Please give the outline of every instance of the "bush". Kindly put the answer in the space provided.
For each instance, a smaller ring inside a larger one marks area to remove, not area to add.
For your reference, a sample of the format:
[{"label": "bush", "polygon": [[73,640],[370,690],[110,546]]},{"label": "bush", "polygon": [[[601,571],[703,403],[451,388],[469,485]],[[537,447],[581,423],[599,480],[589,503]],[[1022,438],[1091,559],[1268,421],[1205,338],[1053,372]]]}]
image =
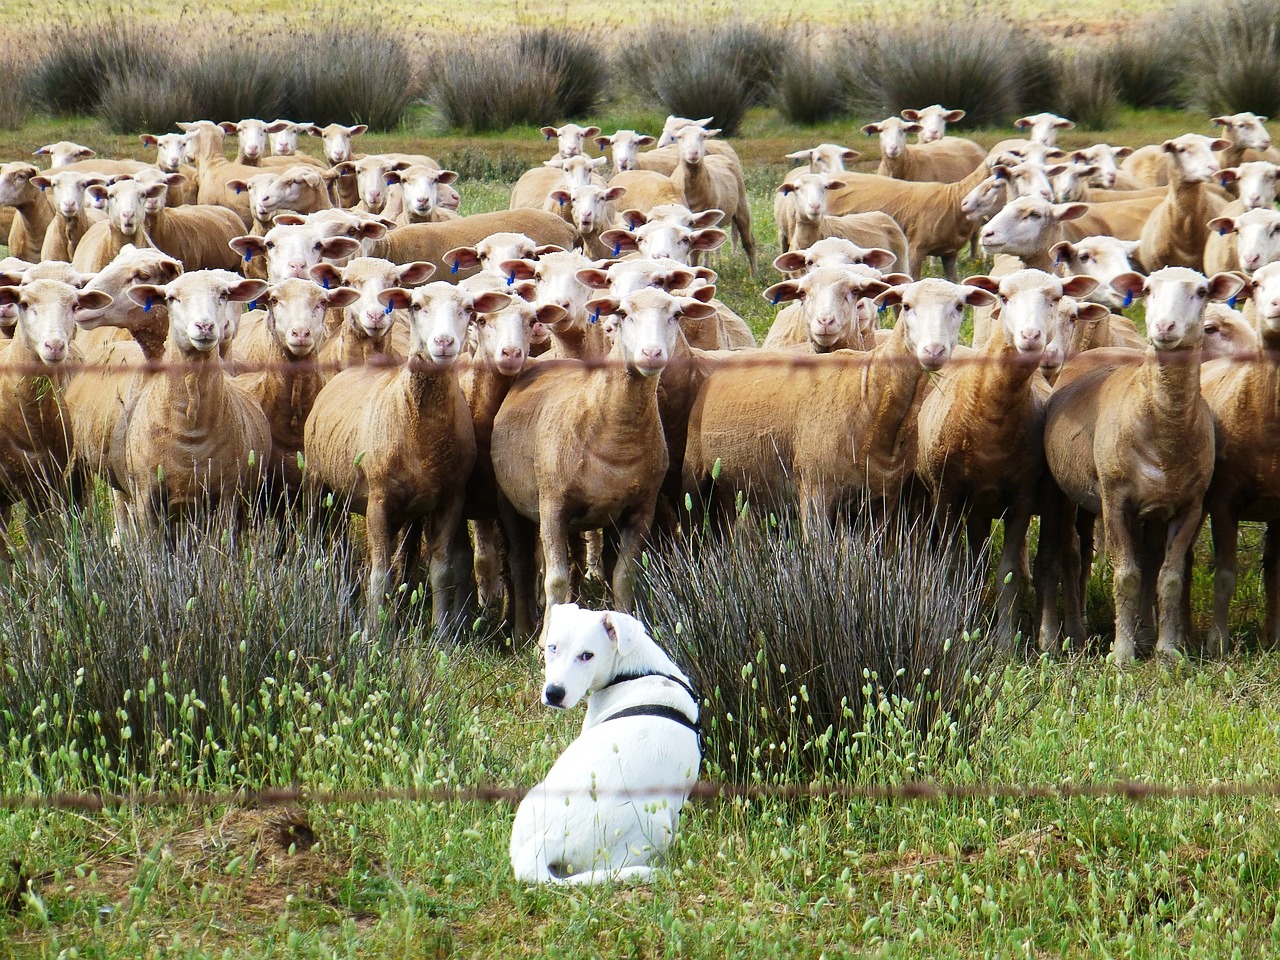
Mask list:
[{"label": "bush", "polygon": [[1206,111],[1231,113],[1249,111],[1269,116],[1280,112],[1280,0],[1230,0],[1210,8],[1188,6],[1173,14],[1173,29],[1181,35],[1183,47],[1191,52],[1194,81],[1193,100]]},{"label": "bush", "polygon": [[777,78],[778,103],[780,112],[789,122],[805,125],[821,124],[842,112],[844,96],[839,70],[832,56],[820,52],[810,43],[795,48],[784,60]]},{"label": "bush", "polygon": [[[293,726],[321,727],[310,706],[332,690],[365,685],[386,709],[419,722],[433,682],[429,601],[410,597],[385,636],[363,640],[362,562],[342,535],[317,536],[301,519],[282,520],[278,526],[261,519],[236,534],[223,519],[178,531],[172,548],[149,540],[122,549],[112,543],[112,525],[68,511],[52,532],[48,559],[33,576],[28,556],[0,559],[0,661],[6,671],[0,707],[0,745],[32,736],[36,743],[19,754],[41,757],[44,736],[53,745],[80,744],[87,781],[113,790],[142,758],[162,758],[159,768],[203,778],[214,755],[241,776],[286,784],[303,757],[285,743]],[[37,728],[41,705],[65,711],[47,735]],[[319,735],[305,750],[319,747]]]},{"label": "bush", "polygon": [[171,130],[177,122],[194,119],[197,115],[196,100],[191,89],[185,83],[168,81],[163,82],[148,74],[125,73],[111,78],[102,93],[96,110],[110,131],[118,133],[134,133]]},{"label": "bush", "polygon": [[967,111],[962,125],[977,127],[1006,124],[1022,112],[1046,105],[1051,75],[1048,43],[1031,31],[999,18],[979,15],[963,19],[942,18],[901,25],[879,24],[851,33],[846,39],[846,69],[844,81],[848,97],[856,109],[879,117],[936,103]]},{"label": "bush", "polygon": [[1054,102],[1054,111],[1074,121],[1083,130],[1099,130],[1109,128],[1115,119],[1118,102],[1117,84],[1110,72],[1106,57],[1094,50],[1077,50],[1068,52],[1056,62],[1056,90]]},{"label": "bush", "polygon": [[184,72],[183,82],[193,98],[192,115],[183,119],[210,119],[217,122],[256,118],[271,120],[285,113],[287,68],[284,54],[276,46],[242,37],[232,44],[212,46],[200,52]]},{"label": "bush", "polygon": [[753,24],[721,21],[713,24],[655,23],[623,50],[623,67],[635,85],[659,100],[670,114],[696,119],[712,117],[712,124],[729,136],[737,132],[747,111],[772,97],[786,47],[776,28]]},{"label": "bush", "polygon": [[281,112],[295,122],[368,124],[372,131],[391,131],[400,125],[419,90],[407,50],[385,22],[376,26],[341,18],[341,14],[315,27],[291,31],[286,56],[277,61],[285,78],[285,94]]},{"label": "bush", "polygon": [[1189,65],[1185,51],[1168,30],[1152,21],[1134,33],[1127,32],[1103,50],[1101,54],[1115,83],[1119,101],[1133,108],[1179,107],[1185,104]]},{"label": "bush", "polygon": [[675,655],[707,703],[703,712],[709,775],[739,782],[775,779],[847,778],[865,760],[871,742],[893,725],[902,750],[943,751],[963,746],[979,729],[985,704],[982,680],[997,676],[1009,647],[985,638],[984,568],[969,570],[930,543],[928,529],[900,520],[804,538],[791,518],[780,522],[742,521],[730,537],[703,544],[695,553],[678,546],[648,557],[641,590],[647,617],[657,636]]},{"label": "bush", "polygon": [[28,91],[39,106],[53,113],[89,115],[96,113],[112,81],[134,85],[147,80],[159,86],[172,83],[177,59],[164,51],[172,47],[157,40],[154,27],[137,20],[108,16],[76,26],[60,26],[50,34],[45,52],[36,59],[28,79]]},{"label": "bush", "polygon": [[10,78],[11,90],[10,94],[0,99],[0,129],[13,130],[21,128],[27,121],[30,115],[30,98],[26,93],[30,88],[29,74],[24,71],[11,59],[10,61],[13,71]]},{"label": "bush", "polygon": [[518,56],[523,68],[553,77],[552,119],[556,121],[586,117],[604,98],[608,81],[608,59],[586,36],[561,30],[542,29],[521,31],[518,42]]}]

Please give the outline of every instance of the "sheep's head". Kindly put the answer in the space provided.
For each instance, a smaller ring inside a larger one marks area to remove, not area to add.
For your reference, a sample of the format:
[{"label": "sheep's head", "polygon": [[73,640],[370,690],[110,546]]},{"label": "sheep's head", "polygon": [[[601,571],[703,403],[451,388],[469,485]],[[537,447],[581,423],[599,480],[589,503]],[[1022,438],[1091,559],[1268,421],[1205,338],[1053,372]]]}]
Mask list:
[{"label": "sheep's head", "polygon": [[919,110],[905,109],[901,111],[901,116],[906,120],[919,123],[918,143],[926,143],[940,140],[945,136],[947,123],[958,123],[967,113],[961,109],[947,109],[938,104],[934,104]]},{"label": "sheep's head", "polygon": [[493,312],[477,314],[474,323],[477,342],[477,357],[492,365],[502,376],[514,376],[522,370],[529,355],[535,333],[539,329],[560,323],[567,315],[567,311],[559,305],[547,303],[539,306],[514,296],[505,307]]},{"label": "sheep's head", "polygon": [[411,165],[400,169],[387,171],[384,179],[388,185],[399,183],[402,189],[404,205],[411,215],[417,217],[429,217],[439,205],[439,184],[453,184],[457,179],[457,175],[454,171],[436,169],[422,165]]},{"label": "sheep's head", "polygon": [[1209,228],[1221,234],[1236,233],[1238,257],[1244,274],[1251,275],[1267,264],[1280,259],[1280,211],[1269,208],[1247,210],[1236,217],[1218,217],[1208,223]]},{"label": "sheep's head", "polygon": [[907,146],[907,135],[920,132],[923,127],[918,123],[905,121],[897,117],[891,117],[879,122],[867,124],[860,129],[868,137],[878,134],[882,156],[889,159],[896,159],[904,154]]},{"label": "sheep's head", "polygon": [[162,304],[169,310],[169,344],[183,355],[194,357],[216,357],[222,344],[229,341],[237,331],[244,304],[262,296],[268,287],[264,281],[247,279],[225,270],[201,270],[187,273],[164,285],[140,284],[129,287],[127,297],[146,310]]},{"label": "sheep's head", "polygon": [[142,228],[147,213],[146,201],[163,198],[167,192],[167,186],[163,183],[144,184],[130,177],[114,178],[110,184],[89,184],[86,189],[86,200],[100,208],[105,208],[108,219],[116,230],[124,236],[132,237]]},{"label": "sheep's head", "polygon": [[1220,174],[1221,166],[1213,151],[1224,150],[1231,146],[1230,141],[1220,138],[1212,138],[1197,134],[1184,134],[1161,143],[1161,148],[1170,157],[1181,180],[1189,183],[1210,181]]},{"label": "sheep's head", "polygon": [[937,370],[949,359],[957,342],[966,307],[990,306],[997,301],[996,296],[985,290],[970,286],[964,286],[939,279],[929,278],[908,284],[895,286],[879,295],[875,302],[881,307],[898,306],[902,307],[897,323],[902,328],[905,342],[915,355],[922,368],[928,371]]},{"label": "sheep's head", "polygon": [[596,298],[588,303],[587,309],[600,315],[611,314],[617,317],[612,356],[645,377],[658,376],[668,363],[678,339],[681,319],[704,320],[716,315],[716,307],[691,297],[678,297],[659,290],[649,288],[638,291],[620,299],[609,297]]},{"label": "sheep's head", "polygon": [[594,139],[601,152],[608,146],[612,148],[612,157],[615,171],[620,172],[636,169],[638,164],[639,147],[652,145],[656,142],[654,137],[637,133],[631,130],[620,130],[610,137],[598,136]]},{"label": "sheep's head", "polygon": [[267,262],[268,276],[273,284],[289,278],[309,278],[311,269],[323,259],[340,259],[358,255],[361,244],[355,239],[344,236],[331,236],[326,228],[318,224],[307,222],[302,224],[276,225],[263,236],[246,236],[238,237],[229,242],[229,246],[247,261],[256,256],[264,256]]},{"label": "sheep's head", "polygon": [[270,333],[292,358],[301,358],[310,356],[319,350],[326,338],[325,314],[328,310],[345,308],[358,299],[359,295],[356,291],[340,286],[325,288],[312,280],[289,279],[270,287],[258,302],[266,311],[265,322]]},{"label": "sheep's head", "polygon": [[433,282],[412,290],[392,288],[379,293],[378,298],[386,309],[404,309],[409,311],[411,338],[410,353],[412,357],[438,364],[451,364],[457,359],[467,338],[468,327],[480,314],[496,312],[509,304],[512,298],[506,294],[489,291],[474,294],[448,282]]},{"label": "sheep's head", "polygon": [[541,131],[547,140],[556,139],[558,143],[558,155],[562,158],[568,158],[581,155],[585,152],[586,141],[597,136],[601,133],[600,128],[596,126],[582,127],[573,123],[568,123],[558,128],[547,126],[543,127]]},{"label": "sheep's head", "polygon": [[105,184],[108,178],[104,175],[71,171],[64,171],[38,175],[31,179],[31,183],[41,190],[52,192],[52,205],[56,213],[65,220],[75,220],[84,210],[86,189],[91,184]]},{"label": "sheep's head", "polygon": [[616,254],[638,250],[641,256],[658,259],[668,258],[687,265],[696,252],[705,252],[719,248],[729,237],[725,231],[716,228],[692,229],[671,221],[652,221],[641,225],[632,230],[612,229],[604,232],[601,236],[603,242],[614,249]]},{"label": "sheep's head", "polygon": [[829,349],[838,342],[854,345],[859,349],[872,349],[875,345],[874,333],[877,313],[873,298],[891,287],[882,279],[879,271],[865,266],[821,266],[799,278],[773,285],[764,291],[764,298],[774,304],[789,301],[799,301],[808,329],[809,339],[819,351]]},{"label": "sheep's head", "polygon": [[1259,269],[1249,278],[1246,290],[1252,301],[1254,306],[1259,333],[1269,349],[1275,349],[1280,338],[1280,262],[1268,264]]},{"label": "sheep's head", "polygon": [[177,172],[182,164],[188,162],[187,149],[188,135],[180,133],[170,133],[158,136],[149,134],[141,135],[140,140],[144,146],[156,148],[157,152],[156,165],[165,172]]},{"label": "sheep's head", "polygon": [[824,174],[809,173],[801,175],[779,187],[778,192],[790,198],[797,218],[805,223],[816,223],[827,213],[828,195],[831,190],[837,190],[846,186],[846,181]]},{"label": "sheep's head", "polygon": [[1132,149],[1126,146],[1116,147],[1106,144],[1095,144],[1095,145],[1073,152],[1069,159],[1074,162],[1092,165],[1098,168],[1090,180],[1090,185],[1109,189],[1114,187],[1119,173],[1118,159],[1122,159],[1132,154]]},{"label": "sheep's head", "polygon": [[112,297],[100,291],[87,291],[59,280],[36,279],[24,281],[20,286],[0,286],[0,306],[16,306],[14,338],[20,341],[46,365],[58,365],[68,358],[77,319],[100,313],[111,305]]},{"label": "sheep's head", "polygon": [[32,155],[39,156],[48,156],[50,160],[50,169],[54,170],[73,163],[91,158],[96,155],[95,151],[85,146],[69,141],[59,141],[39,147]]},{"label": "sheep's head", "polygon": [[1038,359],[1054,337],[1058,321],[1058,303],[1065,296],[1075,298],[1091,293],[1099,283],[1095,278],[1084,276],[1063,279],[1040,270],[1029,269],[1016,271],[998,279],[982,276],[967,278],[963,283],[997,295],[1000,301],[999,314],[1006,343],[1014,347],[1021,355]]},{"label": "sheep's head", "polygon": [[[1237,148],[1264,151],[1271,147],[1272,141],[1264,126],[1267,118],[1250,112],[1242,112],[1232,115],[1226,115],[1213,118],[1212,124],[1223,128],[1223,132],[1230,140]],[[1214,149],[1227,149],[1225,147]]]},{"label": "sheep's head", "polygon": [[1159,351],[1188,350],[1200,347],[1204,338],[1203,317],[1205,306],[1210,300],[1221,301],[1234,298],[1245,286],[1246,281],[1233,273],[1220,273],[1208,278],[1196,271],[1180,267],[1166,267],[1144,278],[1135,273],[1125,274],[1112,281],[1112,286],[1128,298],[1146,297],[1146,325],[1149,342]]},{"label": "sheep's head", "polygon": [[1052,204],[1038,197],[1022,197],[1011,201],[989,221],[980,236],[981,245],[991,254],[1003,253],[1021,257],[1037,257],[1050,246],[1049,242],[1060,223],[1083,216],[1088,212],[1087,204]]},{"label": "sheep's head", "polygon": [[1050,248],[1049,255],[1059,276],[1090,276],[1099,282],[1093,291],[1083,295],[1085,299],[1118,309],[1125,307],[1123,295],[1111,286],[1111,280],[1134,269],[1130,260],[1140,246],[1140,241],[1124,241],[1108,236],[1091,236],[1075,242],[1061,241]]},{"label": "sheep's head", "polygon": [[268,146],[267,124],[263,120],[253,119],[245,119],[238,122],[224,122],[219,125],[225,135],[238,137],[239,141],[238,159],[242,162],[251,165],[256,165],[267,152]]},{"label": "sheep's head", "polygon": [[346,287],[356,292],[357,298],[345,306],[344,320],[348,327],[367,338],[380,339],[388,333],[397,317],[402,315],[393,309],[390,313],[377,297],[384,291],[393,288],[412,288],[428,281],[435,272],[435,266],[430,263],[418,261],[397,265],[380,258],[359,257],[352,259],[345,267],[338,267],[330,263],[321,263],[312,268],[310,274],[312,279],[326,288]]},{"label": "sheep's head", "polygon": [[1043,112],[1018,119],[1014,125],[1018,129],[1030,131],[1029,136],[1032,141],[1050,147],[1056,146],[1058,132],[1061,130],[1075,128],[1074,122],[1051,113]]}]

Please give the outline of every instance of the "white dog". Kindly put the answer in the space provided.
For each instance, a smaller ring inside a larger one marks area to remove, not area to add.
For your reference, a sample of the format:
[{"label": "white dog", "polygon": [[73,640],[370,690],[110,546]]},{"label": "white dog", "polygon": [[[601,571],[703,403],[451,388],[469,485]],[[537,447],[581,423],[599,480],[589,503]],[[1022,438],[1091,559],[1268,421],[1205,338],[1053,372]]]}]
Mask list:
[{"label": "white dog", "polygon": [[587,712],[581,733],[557,760],[544,781],[533,788],[519,805],[512,832],[510,856],[517,879],[525,882],[589,884],[622,879],[647,880],[655,873],[649,862],[661,858],[674,839],[682,806],[696,781],[701,757],[698,727],[699,704],[687,678],[633,617],[620,613],[583,610],[573,603],[552,606],[544,635],[546,664],[542,703],[557,709],[569,709],[587,695]]}]

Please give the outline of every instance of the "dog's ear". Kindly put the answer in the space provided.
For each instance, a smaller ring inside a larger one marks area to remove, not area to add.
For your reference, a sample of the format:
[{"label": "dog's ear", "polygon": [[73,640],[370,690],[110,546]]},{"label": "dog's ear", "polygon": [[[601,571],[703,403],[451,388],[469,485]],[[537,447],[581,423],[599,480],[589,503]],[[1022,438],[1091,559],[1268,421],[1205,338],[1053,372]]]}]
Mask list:
[{"label": "dog's ear", "polygon": [[647,633],[642,623],[635,618],[627,614],[618,612],[605,612],[602,618],[604,628],[616,647],[619,655],[624,656],[630,654],[640,639],[647,637]]}]

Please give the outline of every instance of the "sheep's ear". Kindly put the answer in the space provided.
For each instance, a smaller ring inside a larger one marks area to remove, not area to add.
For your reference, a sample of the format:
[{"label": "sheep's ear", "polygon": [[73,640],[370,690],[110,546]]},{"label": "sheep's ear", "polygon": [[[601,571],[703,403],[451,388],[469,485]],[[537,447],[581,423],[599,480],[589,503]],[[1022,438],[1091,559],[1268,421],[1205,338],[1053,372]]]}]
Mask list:
[{"label": "sheep's ear", "polygon": [[605,202],[613,203],[623,198],[627,194],[627,189],[622,186],[613,186],[606,190],[602,197]]},{"label": "sheep's ear", "polygon": [[985,275],[977,275],[966,278],[962,281],[962,285],[978,288],[993,294],[998,294],[999,290],[999,280]]},{"label": "sheep's ear", "polygon": [[265,256],[266,250],[265,239],[257,236],[242,236],[233,239],[228,243],[229,247],[240,255],[247,261],[257,256]]},{"label": "sheep's ear", "polygon": [[[126,289],[126,295],[136,304],[145,308],[155,303],[166,303],[168,298],[164,287],[151,284],[136,284]],[[1,293],[8,288],[0,288]],[[0,303],[6,302],[0,298]]]},{"label": "sheep's ear", "polygon": [[908,108],[908,109],[901,110],[899,115],[904,119],[908,121],[918,121],[920,118],[920,113],[916,110]]},{"label": "sheep's ear", "polygon": [[697,270],[686,268],[679,268],[671,271],[668,275],[664,284],[664,288],[669,291],[683,289],[689,286],[697,280],[709,281],[710,283],[700,289],[709,289],[714,296],[715,287],[710,284],[714,284],[716,278],[713,272],[709,278],[702,276]]},{"label": "sheep's ear", "polygon": [[881,309],[894,306],[900,306],[902,302],[902,298],[907,285],[897,285],[883,292],[874,298],[876,305]]},{"label": "sheep's ear", "polygon": [[1016,129],[1027,129],[1033,125],[1032,121],[1028,118],[1024,117],[1016,120],[1013,125]]},{"label": "sheep's ear", "polygon": [[849,148],[841,148],[841,159],[845,162],[854,162],[860,159],[862,155],[859,151]]},{"label": "sheep's ear", "polygon": [[829,178],[827,182],[827,190],[838,190],[847,186],[847,181],[836,179],[831,179]]},{"label": "sheep's ear", "polygon": [[364,222],[355,228],[354,238],[361,240],[381,240],[390,229],[394,228],[388,226],[385,220],[379,219]]},{"label": "sheep's ear", "polygon": [[615,646],[620,656],[628,656],[642,640],[647,640],[648,636],[643,625],[635,618],[622,612],[610,611],[602,614],[602,623],[605,631]]},{"label": "sheep's ear", "polygon": [[144,146],[151,147],[158,147],[158,139],[156,136],[149,134],[142,134],[140,137],[140,141]]},{"label": "sheep's ear", "polygon": [[311,279],[326,289],[340,287],[345,281],[339,268],[329,262],[321,262],[310,268],[308,272]]},{"label": "sheep's ear", "polygon": [[558,136],[558,131],[555,127],[549,126],[545,126],[540,129],[540,131],[544,136],[548,140]]},{"label": "sheep's ear", "polygon": [[167,183],[155,183],[148,186],[140,192],[145,199],[158,199],[166,194],[168,187]]},{"label": "sheep's ear", "polygon": [[1209,146],[1212,151],[1217,152],[1223,151],[1231,147],[1231,141],[1224,138],[1216,138],[1211,142]]},{"label": "sheep's ear", "polygon": [[480,260],[475,247],[469,246],[453,248],[444,255],[443,261],[453,272],[474,268],[480,266]]},{"label": "sheep's ear", "polygon": [[402,177],[400,171],[396,170],[387,170],[384,175],[384,183],[387,185],[395,185],[402,182]]},{"label": "sheep's ear", "polygon": [[396,285],[403,287],[414,287],[426,282],[436,273],[436,266],[430,262],[422,261],[415,261],[398,266],[396,273]]},{"label": "sheep's ear", "polygon": [[860,129],[865,135],[870,136],[877,134],[881,132],[882,126],[880,123],[870,123],[861,127]]},{"label": "sheep's ear", "polygon": [[44,175],[38,175],[31,178],[29,182],[34,186],[43,191],[52,185],[52,182],[50,178]]},{"label": "sheep's ear", "polygon": [[1081,298],[1087,296],[1095,291],[1099,285],[1099,280],[1095,277],[1084,275],[1078,275],[1063,279],[1063,289],[1064,295],[1074,298]]},{"label": "sheep's ear", "polygon": [[[710,304],[715,297],[716,287],[711,284],[705,284],[687,292],[687,297],[703,304]],[[669,282],[668,289],[681,289],[673,282]]]},{"label": "sheep's ear", "polygon": [[707,251],[717,249],[727,241],[728,233],[722,230],[711,228],[695,231],[691,248],[692,250]]},{"label": "sheep's ear", "polygon": [[1052,262],[1056,265],[1069,261],[1074,251],[1073,245],[1068,241],[1060,241],[1052,246],[1049,251],[1049,255]]},{"label": "sheep's ear", "polygon": [[265,294],[268,288],[268,284],[265,280],[257,279],[244,279],[228,286],[227,295],[230,300],[237,302],[251,302],[260,298]]},{"label": "sheep's ear", "polygon": [[384,307],[393,310],[401,310],[410,308],[413,304],[411,292],[405,289],[393,287],[379,292],[376,298]]},{"label": "sheep's ear", "polygon": [[284,211],[275,215],[272,222],[277,225],[292,226],[303,225],[306,221],[306,217],[295,212],[291,211]]},{"label": "sheep's ear", "polygon": [[241,179],[234,179],[226,182],[226,186],[231,189],[237,194],[245,192],[248,188],[247,182]]},{"label": "sheep's ear", "polygon": [[238,126],[236,123],[227,121],[217,124],[217,126],[225,135],[236,135],[238,132]]},{"label": "sheep's ear", "polygon": [[535,249],[535,258],[541,257],[549,254],[567,252],[564,247],[554,244],[540,244]]},{"label": "sheep's ear", "polygon": [[859,291],[862,296],[860,301],[865,300],[872,299],[890,288],[893,284],[879,280],[869,279],[862,281]]},{"label": "sheep's ear", "polygon": [[1176,144],[1172,139],[1164,141],[1161,145],[1161,149],[1167,153],[1173,153],[1177,148]]},{"label": "sheep's ear", "polygon": [[634,229],[645,224],[649,221],[648,215],[639,210],[633,209],[626,209],[621,215],[621,219],[623,223],[627,224],[627,229]]},{"label": "sheep's ear", "polygon": [[594,314],[598,316],[618,313],[620,309],[620,299],[610,296],[604,296],[591,299],[586,303],[585,308],[589,314]]},{"label": "sheep's ear", "polygon": [[772,285],[765,290],[762,295],[765,300],[775,305],[779,303],[796,300],[803,298],[803,290],[799,282],[794,280],[789,280]]},{"label": "sheep's ear", "polygon": [[1146,279],[1136,272],[1125,272],[1112,279],[1110,285],[1115,292],[1125,295],[1127,299],[1136,299],[1145,296],[1146,288]]},{"label": "sheep's ear", "polygon": [[1209,300],[1222,301],[1231,299],[1241,292],[1246,282],[1244,278],[1238,274],[1226,272],[1216,274],[1209,278]]},{"label": "sheep's ear", "polygon": [[1137,254],[1141,247],[1141,240],[1121,241],[1127,257],[1132,257]]},{"label": "sheep's ear", "polygon": [[1230,118],[1225,116],[1219,116],[1211,119],[1211,124],[1217,126],[1225,126],[1230,124]]},{"label": "sheep's ear", "polygon": [[695,213],[692,217],[689,225],[691,229],[697,230],[703,228],[715,226],[724,220],[725,214],[720,210],[712,208],[707,210]]},{"label": "sheep's ear", "polygon": [[537,295],[537,284],[533,281],[518,281],[509,288],[511,292],[528,302],[535,302]]},{"label": "sheep's ear", "polygon": [[873,268],[883,270],[897,263],[897,255],[887,249],[879,248],[868,248],[861,255],[861,263]]},{"label": "sheep's ear", "polygon": [[473,308],[476,313],[491,313],[499,311],[510,305],[513,299],[509,294],[493,291],[486,291],[475,296],[473,300]]},{"label": "sheep's ear", "polygon": [[549,195],[549,199],[556,201],[561,206],[572,202],[572,195],[567,191],[563,189],[555,189]]},{"label": "sheep's ear", "polygon": [[590,166],[593,170],[603,168],[608,163],[608,159],[604,157],[598,157],[589,159]]},{"label": "sheep's ear", "polygon": [[1075,122],[1064,118],[1058,117],[1053,122],[1053,126],[1060,129],[1071,129],[1076,126]]},{"label": "sheep's ear", "polygon": [[606,271],[596,268],[585,268],[577,271],[575,275],[576,279],[588,288],[600,290],[608,289],[610,285],[608,280]]},{"label": "sheep's ear", "polygon": [[89,185],[86,189],[85,196],[95,207],[106,203],[109,197],[108,191],[105,185],[97,183]]},{"label": "sheep's ear", "polygon": [[903,128],[906,133],[918,133],[923,129],[922,125],[916,122],[911,122],[904,124]]},{"label": "sheep's ear", "polygon": [[568,317],[568,312],[565,308],[558,304],[544,304],[536,309],[535,316],[537,322],[547,325],[557,324]]},{"label": "sheep's ear", "polygon": [[435,180],[439,184],[451,184],[457,181],[459,175],[455,171],[449,170],[440,170]]},{"label": "sheep's ear", "polygon": [[187,183],[187,177],[180,173],[169,173],[164,175],[163,179],[166,185],[171,188],[175,188],[180,187]]},{"label": "sheep's ear", "polygon": [[268,133],[278,133],[288,129],[293,124],[289,121],[279,119],[266,125],[265,128]]},{"label": "sheep's ear", "polygon": [[613,141],[613,136],[595,136],[594,141],[599,150],[603,151],[608,146],[612,145]]},{"label": "sheep's ear", "polygon": [[533,280],[536,276],[536,266],[534,261],[521,259],[509,259],[498,263],[498,271],[512,280]]},{"label": "sheep's ear", "polygon": [[1134,152],[1133,148],[1126,146],[1112,147],[1113,155],[1117,158],[1123,159],[1129,156]]},{"label": "sheep's ear", "polygon": [[974,287],[966,292],[963,296],[963,300],[967,305],[977,308],[989,306],[994,304],[999,300],[997,295],[985,289]]},{"label": "sheep's ear", "polygon": [[1076,316],[1077,322],[1083,322],[1089,326],[1095,325],[1104,319],[1110,316],[1110,309],[1104,305],[1095,303],[1081,303],[1077,305]]},{"label": "sheep's ear", "polygon": [[332,168],[340,177],[352,176],[357,173],[355,161],[347,160],[334,165]]},{"label": "sheep's ear", "polygon": [[885,283],[891,286],[901,286],[913,282],[913,278],[909,275],[895,272],[891,273],[883,274],[880,279]]},{"label": "sheep's ear", "polygon": [[656,143],[656,138],[650,135],[643,135],[643,134],[636,137],[636,142],[638,146],[649,146]]},{"label": "sheep's ear", "polygon": [[966,115],[966,111],[962,109],[952,109],[942,116],[947,123],[956,123],[963,119]]},{"label": "sheep's ear", "polygon": [[595,137],[601,133],[601,129],[597,126],[592,125],[586,128],[583,132],[583,136],[587,138]]},{"label": "sheep's ear", "polygon": [[364,134],[368,129],[368,124],[358,124],[349,129],[348,135],[352,137]]},{"label": "sheep's ear", "polygon": [[811,159],[813,151],[812,149],[792,152],[785,155],[786,159],[801,160],[807,162]]},{"label": "sheep's ear", "polygon": [[1061,221],[1073,220],[1078,219],[1088,213],[1089,209],[1088,204],[1080,203],[1067,203],[1053,205],[1053,214],[1055,218]]},{"label": "sheep's ear", "polygon": [[[1044,167],[1044,172],[1049,177],[1055,177],[1071,169],[1071,165],[1063,163],[1059,163]],[[1085,170],[1081,169],[1078,174],[1082,177],[1086,175]]]},{"label": "sheep's ear", "polygon": [[325,301],[327,308],[336,309],[344,308],[358,301],[360,297],[359,291],[346,287],[338,287],[329,290]]},{"label": "sheep's ear", "polygon": [[807,260],[803,252],[791,251],[775,258],[772,265],[781,273],[788,274],[801,272],[808,268]]},{"label": "sheep's ear", "polygon": [[1236,228],[1236,222],[1234,217],[1218,217],[1209,221],[1207,225],[1209,229],[1220,235],[1226,235],[1235,232]]},{"label": "sheep's ear", "polygon": [[111,296],[102,291],[92,290],[80,292],[76,299],[75,308],[77,312],[83,311],[93,313],[99,313],[111,306],[114,301]]},{"label": "sheep's ear", "polygon": [[1240,175],[1238,168],[1230,167],[1220,170],[1217,176],[1220,182],[1224,186],[1232,182],[1239,180]]},{"label": "sheep's ear", "polygon": [[357,255],[361,249],[360,242],[350,237],[332,237],[321,241],[321,257],[331,259],[336,259],[349,257]]},{"label": "sheep's ear", "polygon": [[601,237],[602,242],[620,253],[638,250],[638,240],[630,230],[615,228],[602,232]]}]

